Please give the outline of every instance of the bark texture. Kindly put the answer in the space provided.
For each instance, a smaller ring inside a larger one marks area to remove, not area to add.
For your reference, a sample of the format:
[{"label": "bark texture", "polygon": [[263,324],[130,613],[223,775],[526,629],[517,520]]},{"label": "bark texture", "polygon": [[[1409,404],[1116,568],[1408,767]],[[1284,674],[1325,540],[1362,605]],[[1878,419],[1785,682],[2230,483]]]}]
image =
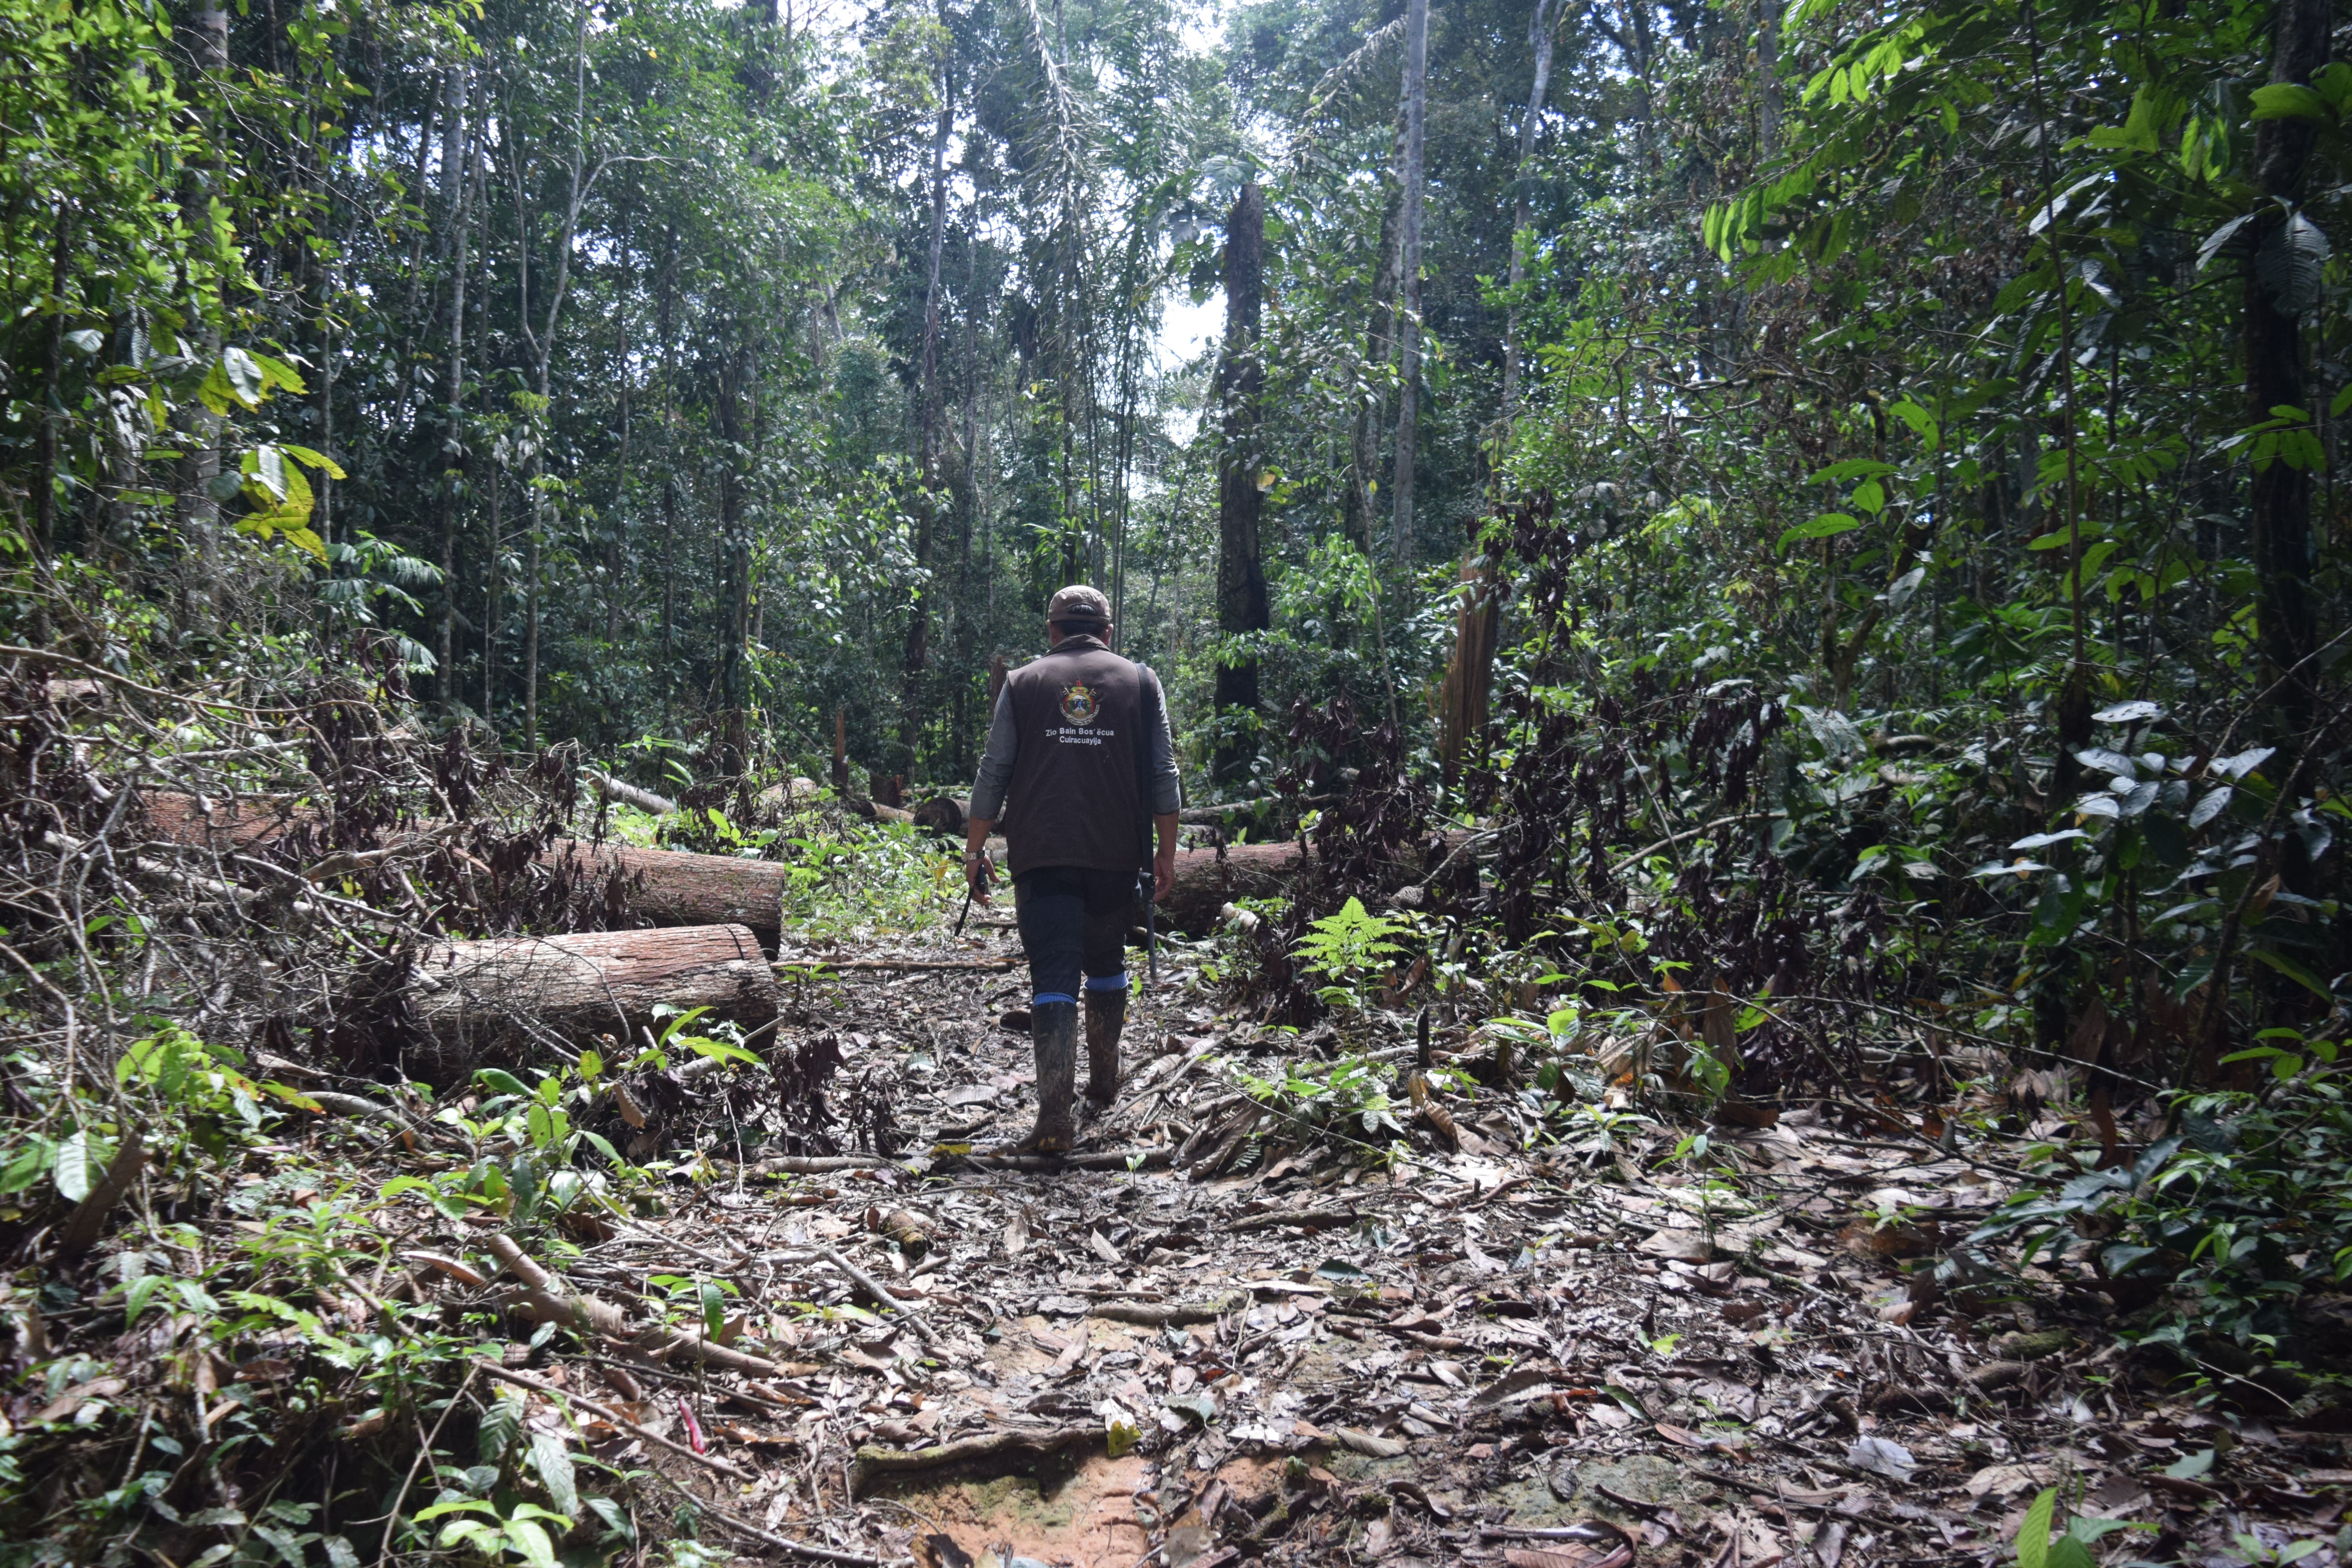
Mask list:
[{"label": "bark texture", "polygon": [[706,1019],[730,1019],[749,1032],[774,1024],[777,993],[768,959],[749,930],[736,924],[446,942],[428,949],[419,957],[412,989],[415,1016],[441,1047],[445,1078],[478,1063],[510,1058],[550,1035],[582,1043],[602,1034],[641,1046],[637,1029],[653,1023],[656,1005],[710,1008]]},{"label": "bark texture", "polygon": [[[2266,423],[2279,407],[2303,410],[2310,428],[2301,317],[2312,302],[2295,297],[2297,231],[2308,236],[2310,220],[2298,210],[2316,129],[2307,120],[2277,118],[2257,123],[2255,181],[2267,202],[2253,225],[2252,255],[2245,274],[2244,341],[2248,422]],[[2310,520],[2312,480],[2311,470],[2275,460],[2253,475],[2252,546],[2259,583],[2258,637],[2267,680],[2277,687],[2276,701],[2289,731],[2301,731],[2310,723],[2316,697],[2316,674],[2305,662],[2318,645],[2309,577],[2314,564]],[[2329,58],[2332,8],[2326,0],[2283,0],[2274,9],[2271,83],[2306,85]]]}]

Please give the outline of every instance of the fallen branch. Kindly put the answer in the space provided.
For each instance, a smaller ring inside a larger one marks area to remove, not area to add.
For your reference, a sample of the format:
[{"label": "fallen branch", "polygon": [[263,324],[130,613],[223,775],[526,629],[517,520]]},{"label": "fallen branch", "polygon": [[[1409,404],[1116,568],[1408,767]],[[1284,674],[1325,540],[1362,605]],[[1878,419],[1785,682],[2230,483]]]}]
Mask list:
[{"label": "fallen branch", "polygon": [[779,1156],[760,1161],[751,1168],[754,1174],[793,1174],[824,1173],[863,1169],[888,1168],[896,1163],[879,1155],[849,1154],[834,1156]]},{"label": "fallen branch", "polygon": [[1229,1232],[1243,1232],[1283,1226],[1295,1226],[1302,1228],[1329,1228],[1355,1224],[1358,1215],[1352,1211],[1338,1209],[1308,1209],[1265,1213],[1227,1222],[1223,1227]]},{"label": "fallen branch", "polygon": [[1183,1303],[1099,1302],[1089,1309],[1087,1316],[1107,1321],[1157,1327],[1178,1326],[1213,1321],[1246,1304],[1244,1296],[1236,1294],[1204,1302]]},{"label": "fallen branch", "polygon": [[830,961],[819,958],[780,960],[772,966],[781,975],[806,970],[838,972],[1003,972],[1016,968],[1024,961],[1016,958],[978,961],[904,959],[877,959]]},{"label": "fallen branch", "polygon": [[840,1270],[871,1300],[910,1325],[927,1343],[936,1346],[939,1342],[938,1334],[927,1321],[894,1298],[877,1280],[831,1247],[819,1247],[819,1255]]},{"label": "fallen branch", "polygon": [[992,1458],[1016,1452],[1041,1457],[1102,1437],[1102,1430],[1091,1426],[1076,1426],[1034,1431],[1003,1430],[986,1433],[918,1450],[898,1450],[870,1445],[858,1448],[851,1479],[851,1496],[861,1495],[869,1482],[878,1476],[918,1472]]},{"label": "fallen branch", "polygon": [[737,1466],[661,1436],[588,1397],[529,1374],[512,1371],[484,1358],[476,1363],[481,1371],[495,1379],[565,1399],[633,1436],[735,1479],[750,1482],[757,1478]]},{"label": "fallen branch", "polygon": [[961,1145],[936,1145],[932,1153],[942,1161],[982,1170],[1040,1172],[1165,1168],[1172,1162],[1173,1150],[1163,1147],[1066,1155],[994,1155],[974,1152]]},{"label": "fallen branch", "polygon": [[608,800],[617,801],[655,816],[672,815],[678,809],[676,803],[660,795],[636,787],[593,769],[582,769],[583,775],[594,792]]},{"label": "fallen branch", "polygon": [[523,1295],[514,1309],[535,1321],[560,1322],[623,1344],[658,1360],[683,1352],[708,1365],[721,1367],[765,1379],[782,1375],[781,1368],[773,1362],[712,1342],[698,1333],[656,1328],[640,1335],[633,1331],[624,1310],[593,1296],[568,1291],[564,1283],[527,1256],[509,1236],[495,1232],[484,1242],[488,1251],[522,1283]]},{"label": "fallen branch", "polygon": [[887,1559],[812,1545],[784,1538],[732,1514],[711,1500],[699,1497],[657,1468],[651,1474],[688,1500],[698,1513],[707,1514],[730,1530],[778,1549],[814,1560],[845,1565],[848,1568],[912,1568],[915,1559],[908,1557]]}]

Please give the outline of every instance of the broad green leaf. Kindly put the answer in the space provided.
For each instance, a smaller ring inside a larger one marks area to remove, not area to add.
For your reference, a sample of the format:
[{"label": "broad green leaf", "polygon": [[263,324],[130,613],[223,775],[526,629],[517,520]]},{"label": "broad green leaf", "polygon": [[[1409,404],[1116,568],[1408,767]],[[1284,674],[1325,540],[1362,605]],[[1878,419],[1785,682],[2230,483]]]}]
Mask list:
[{"label": "broad green leaf", "polygon": [[1844,513],[1822,513],[1808,522],[1791,527],[1780,536],[1777,552],[1784,553],[1791,542],[1829,537],[1853,531],[1861,526],[1859,520]]},{"label": "broad green leaf", "polygon": [[475,1075],[478,1081],[496,1094],[530,1098],[530,1091],[511,1073],[498,1068],[478,1068]]},{"label": "broad green leaf", "polygon": [[79,1205],[102,1180],[114,1151],[79,1130],[57,1146],[51,1178],[61,1196]]},{"label": "broad green leaf", "polygon": [[2328,100],[2312,87],[2292,82],[2268,84],[2255,89],[2251,96],[2252,107],[2251,117],[2255,121],[2289,119],[2306,119],[2326,122],[2332,118]]},{"label": "broad green leaf", "polygon": [[556,1568],[556,1560],[552,1543],[545,1528],[534,1520],[514,1519],[509,1521],[506,1529],[508,1540],[530,1568]]},{"label": "broad green leaf", "polygon": [[284,453],[312,468],[326,473],[331,479],[342,480],[348,477],[344,469],[336,462],[323,454],[309,447],[282,442],[280,448]]},{"label": "broad green leaf", "polygon": [[2166,1467],[2163,1473],[2172,1479],[2191,1480],[2198,1479],[2211,1470],[2216,1458],[2216,1449],[2207,1448],[2183,1458]]},{"label": "broad green leaf", "polygon": [[756,1068],[765,1066],[757,1056],[741,1047],[725,1042],[697,1037],[686,1037],[680,1042],[697,1054],[714,1060],[737,1061]]},{"label": "broad green leaf", "polygon": [[2058,1489],[2052,1487],[2042,1489],[2030,1506],[2016,1536],[2018,1568],[2049,1568],[2052,1529]]},{"label": "broad green leaf", "polygon": [[574,1468],[562,1433],[549,1431],[534,1431],[531,1435],[530,1458],[557,1510],[570,1519],[577,1516],[580,1507]]},{"label": "broad green leaf", "polygon": [[2336,999],[2321,981],[2302,966],[2280,952],[2265,948],[2249,948],[2249,956],[2296,983],[2333,1006]]}]

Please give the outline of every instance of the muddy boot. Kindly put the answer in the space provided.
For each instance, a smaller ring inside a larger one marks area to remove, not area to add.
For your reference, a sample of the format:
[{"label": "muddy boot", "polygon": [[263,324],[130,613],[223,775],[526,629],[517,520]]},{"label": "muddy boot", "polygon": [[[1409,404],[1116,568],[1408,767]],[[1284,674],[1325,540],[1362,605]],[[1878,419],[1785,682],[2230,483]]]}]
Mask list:
[{"label": "muddy boot", "polygon": [[1035,1005],[1030,1031],[1035,1049],[1038,1109],[1035,1125],[1027,1138],[1000,1152],[1019,1154],[1061,1154],[1069,1152],[1075,1137],[1073,1110],[1078,1026],[1077,1005],[1073,1002],[1047,1002]]},{"label": "muddy boot", "polygon": [[1119,1043],[1127,1011],[1129,992],[1123,987],[1116,990],[1089,990],[1086,992],[1086,1029],[1089,1072],[1082,1119],[1091,1121],[1107,1114],[1113,1105],[1120,1081]]}]

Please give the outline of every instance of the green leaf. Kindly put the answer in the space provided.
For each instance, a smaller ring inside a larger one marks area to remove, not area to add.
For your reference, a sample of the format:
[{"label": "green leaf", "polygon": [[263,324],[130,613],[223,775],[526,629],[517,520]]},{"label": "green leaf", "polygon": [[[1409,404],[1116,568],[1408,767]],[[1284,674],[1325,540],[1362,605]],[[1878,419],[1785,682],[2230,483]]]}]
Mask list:
[{"label": "green leaf", "polygon": [[574,1467],[561,1432],[534,1431],[531,1436],[530,1458],[555,1507],[568,1519],[577,1517],[580,1508]]},{"label": "green leaf", "polygon": [[2051,1543],[2046,1562],[2047,1568],[2097,1568],[2096,1561],[2084,1542],[2069,1534],[2060,1536]]},{"label": "green leaf", "polygon": [[135,1325],[156,1292],[165,1282],[163,1276],[145,1275],[130,1282],[125,1292],[125,1311],[124,1321],[126,1329]]},{"label": "green leaf", "polygon": [[2041,1491],[2029,1508],[2016,1537],[2018,1568],[2049,1568],[2052,1527],[2058,1489],[2052,1486]]},{"label": "green leaf", "polygon": [[2299,315],[2317,305],[2323,291],[2325,270],[2332,251],[2324,231],[2301,211],[2294,211],[2265,235],[2256,255],[2256,275],[2282,314]]},{"label": "green leaf", "polygon": [[530,1092],[514,1075],[503,1069],[493,1068],[477,1069],[475,1076],[478,1081],[496,1094],[530,1098]]},{"label": "green leaf", "polygon": [[1861,526],[1860,521],[1845,513],[1822,513],[1810,521],[1786,530],[1779,538],[1777,552],[1784,553],[1792,542],[1829,537],[1853,531]]},{"label": "green leaf", "polygon": [[2332,118],[2327,100],[2311,87],[2296,83],[2273,83],[2255,89],[2252,95],[2252,110],[2251,118],[2256,121],[2290,119],[2306,119],[2326,122]]},{"label": "green leaf", "polygon": [[2159,151],[2159,137],[2177,106],[2177,100],[2163,89],[2144,85],[2136,93],[2125,125],[2120,128],[2099,127],[2093,130],[2087,139],[2092,146],[2105,149],[2137,152],[2155,156]]},{"label": "green leaf", "polygon": [[2269,949],[2249,949],[2250,956],[2292,980],[2332,1005],[2336,999],[2324,984],[2309,972],[2283,954]]},{"label": "green leaf", "polygon": [[478,1512],[496,1516],[496,1510],[487,1501],[476,1499],[457,1499],[436,1503],[419,1511],[412,1517],[412,1522],[421,1524],[454,1512]]},{"label": "green leaf", "polygon": [[556,1560],[551,1541],[545,1528],[533,1520],[515,1519],[508,1522],[506,1532],[509,1542],[522,1557],[530,1568],[556,1568]]},{"label": "green leaf", "polygon": [[1808,476],[1807,483],[1825,483],[1841,482],[1849,479],[1893,475],[1896,470],[1893,465],[1876,459],[1853,458],[1833,463]]},{"label": "green leaf", "polygon": [[1940,432],[1937,421],[1923,406],[1908,399],[1901,399],[1889,405],[1889,411],[1903,421],[1932,450],[1938,445]]},{"label": "green leaf", "polygon": [[347,478],[345,470],[332,459],[310,447],[284,442],[279,447],[285,454],[336,480],[341,480]]},{"label": "green leaf", "polygon": [[2215,1462],[2216,1449],[2207,1448],[2177,1460],[2164,1469],[2164,1474],[2170,1479],[2183,1480],[2198,1479],[2210,1471]]},{"label": "green leaf", "polygon": [[57,1146],[51,1174],[58,1192],[69,1202],[78,1204],[85,1199],[103,1177],[113,1152],[110,1149],[79,1131]]},{"label": "green leaf", "polygon": [[757,1056],[742,1047],[720,1041],[697,1037],[687,1037],[678,1041],[695,1053],[709,1059],[724,1061],[736,1061],[757,1068],[765,1066]]}]

